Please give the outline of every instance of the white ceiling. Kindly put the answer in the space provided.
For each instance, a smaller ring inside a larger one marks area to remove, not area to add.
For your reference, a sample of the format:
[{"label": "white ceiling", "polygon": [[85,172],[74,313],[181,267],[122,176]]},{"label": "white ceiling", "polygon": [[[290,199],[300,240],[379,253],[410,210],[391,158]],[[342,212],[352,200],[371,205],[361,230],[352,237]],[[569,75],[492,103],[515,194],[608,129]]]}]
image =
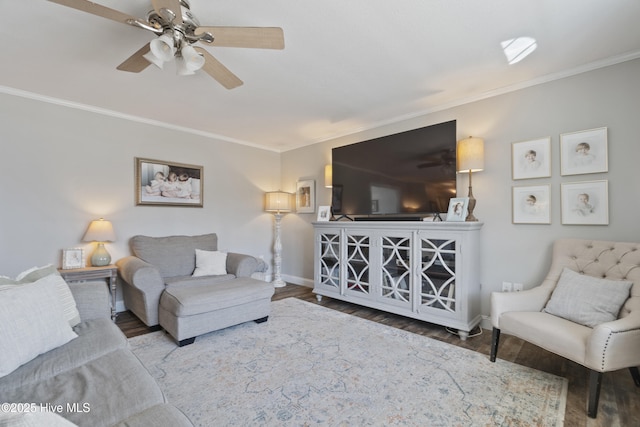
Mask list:
[{"label": "white ceiling", "polygon": [[[43,0],[1,0],[0,31],[2,62],[0,69],[0,91],[44,99],[186,129],[205,135],[279,151],[289,150],[549,80],[640,57],[640,0],[191,0],[191,9],[202,25],[248,26],[276,26],[284,29],[285,50],[270,50],[212,47],[206,49],[244,81],[244,86],[228,91],[203,72],[187,77],[177,77],[171,65],[163,70],[151,66],[139,74],[117,71],[115,67],[156,36],[148,32]],[[522,35],[537,39],[538,49],[520,63],[509,66],[499,43]],[[95,0],[100,4],[144,19],[151,8],[150,0]]]}]

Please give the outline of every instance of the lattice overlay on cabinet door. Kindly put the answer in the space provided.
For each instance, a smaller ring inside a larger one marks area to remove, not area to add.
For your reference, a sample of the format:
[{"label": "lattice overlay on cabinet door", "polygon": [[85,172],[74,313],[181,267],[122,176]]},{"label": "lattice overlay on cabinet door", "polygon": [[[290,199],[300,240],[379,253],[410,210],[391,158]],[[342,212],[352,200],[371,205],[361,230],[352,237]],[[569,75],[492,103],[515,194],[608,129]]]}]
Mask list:
[{"label": "lattice overlay on cabinet door", "polygon": [[370,285],[369,278],[370,267],[369,262],[370,236],[347,235],[347,256],[346,260],[347,278],[347,290],[369,294]]},{"label": "lattice overlay on cabinet door", "polygon": [[339,288],[340,282],[339,251],[340,245],[340,234],[320,234],[320,283],[337,288]]},{"label": "lattice overlay on cabinet door", "polygon": [[396,237],[384,236],[382,239],[382,250],[383,254],[382,267],[382,282],[381,289],[383,298],[388,298],[410,303],[410,273],[411,275],[409,260],[411,252],[411,239],[408,237]]},{"label": "lattice overlay on cabinet door", "polygon": [[421,253],[422,263],[420,279],[421,280],[420,293],[420,305],[451,312],[455,312],[456,294],[455,284],[456,276],[455,268],[456,246],[455,240],[423,239],[421,241]]}]

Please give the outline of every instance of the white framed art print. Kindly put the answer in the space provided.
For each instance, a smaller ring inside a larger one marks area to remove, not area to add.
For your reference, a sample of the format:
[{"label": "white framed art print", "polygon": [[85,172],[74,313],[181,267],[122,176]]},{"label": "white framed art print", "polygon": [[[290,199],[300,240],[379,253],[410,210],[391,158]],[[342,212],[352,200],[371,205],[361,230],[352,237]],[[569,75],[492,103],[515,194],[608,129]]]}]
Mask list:
[{"label": "white framed art print", "polygon": [[561,175],[572,175],[605,172],[608,172],[608,158],[607,154],[608,150],[607,131],[606,127],[570,133],[565,133],[560,135],[561,161]]},{"label": "white framed art print", "polygon": [[608,214],[608,180],[600,180],[598,181],[587,181],[561,184],[562,224],[573,225],[608,225],[609,221]]},{"label": "white framed art print", "polygon": [[550,185],[541,185],[539,186],[514,186],[512,189],[512,222],[515,224],[551,224],[550,213]]},{"label": "white framed art print", "polygon": [[551,177],[551,172],[550,145],[551,137],[546,137],[533,140],[512,143],[512,179],[516,180],[534,178]]}]

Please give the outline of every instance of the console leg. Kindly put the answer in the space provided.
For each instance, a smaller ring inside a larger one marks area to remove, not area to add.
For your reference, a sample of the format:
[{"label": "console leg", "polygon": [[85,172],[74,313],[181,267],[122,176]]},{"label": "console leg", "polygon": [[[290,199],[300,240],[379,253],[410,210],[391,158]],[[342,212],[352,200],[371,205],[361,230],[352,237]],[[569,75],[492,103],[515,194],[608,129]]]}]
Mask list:
[{"label": "console leg", "polygon": [[466,341],[469,335],[469,331],[458,330],[458,333],[460,340],[465,341]]},{"label": "console leg", "polygon": [[317,293],[316,298],[318,302],[321,302],[322,298],[322,295],[318,295]]}]

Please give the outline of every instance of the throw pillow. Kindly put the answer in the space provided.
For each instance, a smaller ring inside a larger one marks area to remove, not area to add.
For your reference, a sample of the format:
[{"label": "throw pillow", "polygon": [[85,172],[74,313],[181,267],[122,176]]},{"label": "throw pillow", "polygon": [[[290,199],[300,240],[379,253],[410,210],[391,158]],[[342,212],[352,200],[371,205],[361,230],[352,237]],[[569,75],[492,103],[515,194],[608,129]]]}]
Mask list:
[{"label": "throw pillow", "polygon": [[602,323],[616,320],[623,304],[628,299],[632,282],[626,281],[616,281],[598,278],[578,273],[565,267],[549,301],[543,311],[589,327],[594,327]]},{"label": "throw pillow", "polygon": [[51,264],[40,267],[33,267],[24,271],[16,276],[15,280],[24,283],[29,283],[34,282],[41,278],[45,277],[51,274],[59,274],[56,268]]},{"label": "throw pillow", "polygon": [[212,275],[222,275],[227,274],[226,265],[227,254],[219,251],[208,251],[197,249],[195,250],[196,256],[196,267],[193,273],[193,277]]},{"label": "throw pillow", "polygon": [[42,278],[53,275],[55,279],[51,280],[52,285],[56,288],[59,297],[62,303],[65,316],[72,327],[80,323],[81,319],[76,304],[75,300],[67,284],[53,265],[50,264],[42,267],[33,267],[21,273],[13,280],[6,278],[0,278],[0,285],[15,285],[19,284],[32,283]]},{"label": "throw pillow", "polygon": [[77,337],[75,333],[64,316],[61,304],[55,287],[51,285],[51,275],[32,283],[13,286],[4,286],[0,291],[0,355],[0,377],[5,376],[37,356],[60,346]]}]

